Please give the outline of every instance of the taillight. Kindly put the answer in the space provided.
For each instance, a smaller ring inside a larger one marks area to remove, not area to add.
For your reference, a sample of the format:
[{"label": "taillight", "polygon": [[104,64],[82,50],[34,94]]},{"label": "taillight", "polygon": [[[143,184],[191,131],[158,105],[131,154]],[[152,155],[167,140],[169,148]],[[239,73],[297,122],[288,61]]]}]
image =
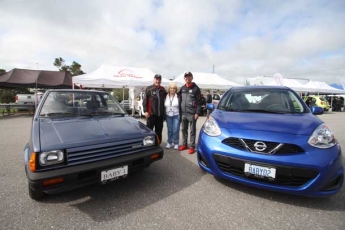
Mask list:
[{"label": "taillight", "polygon": [[18,95],[16,95],[15,98],[15,102],[19,101],[18,100]]}]

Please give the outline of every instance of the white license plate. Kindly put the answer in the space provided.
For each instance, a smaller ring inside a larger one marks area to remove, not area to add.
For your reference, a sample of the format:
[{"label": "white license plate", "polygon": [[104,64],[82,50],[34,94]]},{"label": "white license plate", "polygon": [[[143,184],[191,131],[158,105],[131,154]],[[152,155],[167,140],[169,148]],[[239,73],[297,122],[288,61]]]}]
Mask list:
[{"label": "white license plate", "polygon": [[103,171],[101,173],[101,182],[107,181],[110,180],[114,180],[118,179],[121,176],[126,176],[128,173],[128,167],[127,165],[125,166],[109,170]]},{"label": "white license plate", "polygon": [[269,178],[273,178],[273,180],[276,176],[276,169],[271,167],[265,167],[251,164],[247,163],[245,163],[245,167],[244,170],[245,174],[249,174],[262,178],[266,177]]}]

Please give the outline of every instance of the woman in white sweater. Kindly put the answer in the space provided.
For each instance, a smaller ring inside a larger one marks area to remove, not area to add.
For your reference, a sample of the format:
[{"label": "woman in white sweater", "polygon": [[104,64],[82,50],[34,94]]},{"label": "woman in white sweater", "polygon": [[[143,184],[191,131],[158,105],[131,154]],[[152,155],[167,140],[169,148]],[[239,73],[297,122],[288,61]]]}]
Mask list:
[{"label": "woman in white sweater", "polygon": [[177,96],[177,87],[175,83],[170,83],[167,90],[168,94],[166,97],[165,102],[166,115],[166,119],[168,130],[168,138],[166,147],[167,149],[171,148],[174,143],[174,149],[178,150],[179,138],[179,129],[180,125],[179,116],[179,100]]}]

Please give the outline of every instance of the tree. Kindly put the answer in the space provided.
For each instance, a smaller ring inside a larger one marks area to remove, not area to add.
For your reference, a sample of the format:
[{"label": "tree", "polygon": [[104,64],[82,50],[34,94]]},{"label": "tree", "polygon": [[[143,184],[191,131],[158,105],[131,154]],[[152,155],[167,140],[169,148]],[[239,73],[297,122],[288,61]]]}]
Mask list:
[{"label": "tree", "polygon": [[84,73],[81,69],[81,65],[78,63],[74,61],[73,62],[71,66],[70,65],[68,69],[72,76],[75,76],[84,74]]},{"label": "tree", "polygon": [[4,74],[5,72],[6,74],[6,70],[4,69],[0,69],[0,75]]},{"label": "tree", "polygon": [[81,69],[81,65],[78,63],[74,61],[73,62],[70,66],[65,64],[65,60],[63,58],[59,57],[60,58],[55,58],[54,66],[56,66],[59,70],[60,71],[66,71],[70,73],[73,76],[84,74],[85,74]]},{"label": "tree", "polygon": [[124,99],[124,100],[128,100],[129,96],[129,89],[127,88],[116,88],[118,89],[113,89],[112,92],[113,92],[113,96],[120,102]]}]

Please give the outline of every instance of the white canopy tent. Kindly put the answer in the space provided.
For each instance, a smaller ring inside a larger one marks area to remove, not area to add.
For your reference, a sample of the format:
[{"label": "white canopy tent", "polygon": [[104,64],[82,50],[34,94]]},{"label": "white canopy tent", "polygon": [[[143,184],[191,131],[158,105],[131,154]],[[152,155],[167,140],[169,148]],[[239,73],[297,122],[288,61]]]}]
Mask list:
[{"label": "white canopy tent", "polygon": [[[239,86],[239,84],[232,82],[221,77],[219,75],[210,73],[192,72],[193,76],[193,82],[194,82],[200,87],[198,88],[211,89],[228,89],[233,86]],[[181,74],[175,79],[172,81],[179,87],[185,84],[184,75],[185,72]]]},{"label": "white canopy tent", "polygon": [[[307,93],[305,92],[314,93],[319,93],[326,94],[324,93],[335,94],[344,94],[345,92],[344,90],[340,90],[332,87],[328,85],[324,82],[312,81],[307,82],[309,83],[303,84],[301,83],[295,79],[283,78],[282,76],[278,78],[264,76],[260,76],[258,77],[248,78],[246,81],[247,85],[265,85],[278,86],[280,85],[288,87],[298,92]],[[306,79],[300,79],[306,81],[308,80]]]},{"label": "white canopy tent", "polygon": [[[284,78],[281,83],[282,83],[282,85],[290,88],[297,92],[306,92],[310,89],[304,85],[300,83],[296,80],[294,79],[290,79]],[[275,80],[272,81],[264,85],[275,86],[279,86],[280,84]]]},{"label": "white canopy tent", "polygon": [[[84,88],[120,88],[124,87],[147,86],[153,83],[155,73],[150,70],[151,69],[143,68],[124,67],[103,65],[101,67],[90,73],[73,77],[72,80],[74,84],[80,85]],[[167,85],[170,81],[167,79],[162,78],[162,85]]]},{"label": "white canopy tent", "polygon": [[[156,74],[149,69],[145,68],[124,67],[103,65],[101,67],[90,73],[76,76],[72,78],[73,85],[80,85],[84,88],[129,88],[129,102],[132,109],[134,108],[135,100],[136,89],[146,87],[153,84],[154,76]],[[170,80],[162,78],[162,85],[165,86],[169,84]]]},{"label": "white canopy tent", "polygon": [[345,90],[341,90],[330,86],[324,82],[314,81],[310,81],[304,85],[305,87],[309,89],[308,92],[320,93],[325,94],[323,93],[336,94],[345,94]]}]

